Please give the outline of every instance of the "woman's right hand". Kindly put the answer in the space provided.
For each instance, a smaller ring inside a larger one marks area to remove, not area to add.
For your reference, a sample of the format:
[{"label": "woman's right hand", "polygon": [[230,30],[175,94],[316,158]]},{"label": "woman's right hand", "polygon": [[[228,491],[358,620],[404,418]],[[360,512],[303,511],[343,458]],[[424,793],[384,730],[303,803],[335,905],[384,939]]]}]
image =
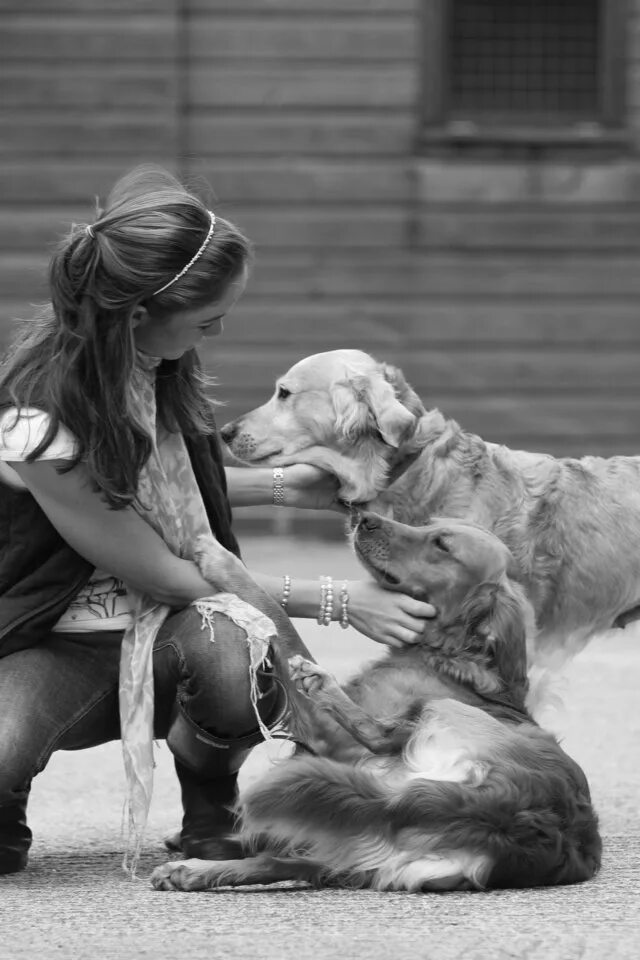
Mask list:
[{"label": "woman's right hand", "polygon": [[402,593],[385,589],[373,580],[348,581],[348,610],[350,624],[361,633],[375,641],[395,647],[401,647],[417,643],[423,635],[427,622],[436,615],[436,610],[431,604],[421,601]]},{"label": "woman's right hand", "polygon": [[296,507],[332,510],[343,513],[348,512],[346,507],[337,500],[340,482],[334,475],[318,467],[303,463],[296,463],[284,467],[284,504]]}]

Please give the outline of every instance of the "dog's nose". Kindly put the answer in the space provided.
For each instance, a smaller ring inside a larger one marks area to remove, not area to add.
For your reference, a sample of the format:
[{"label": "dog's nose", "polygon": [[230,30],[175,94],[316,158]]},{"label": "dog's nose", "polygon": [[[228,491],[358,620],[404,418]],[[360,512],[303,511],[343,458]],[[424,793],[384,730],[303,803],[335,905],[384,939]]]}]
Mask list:
[{"label": "dog's nose", "polygon": [[232,442],[238,431],[238,421],[233,421],[226,424],[221,428],[220,433],[222,439],[226,444],[230,444]]},{"label": "dog's nose", "polygon": [[381,517],[376,514],[365,512],[360,515],[359,525],[364,529],[368,531],[372,531],[381,527]]}]

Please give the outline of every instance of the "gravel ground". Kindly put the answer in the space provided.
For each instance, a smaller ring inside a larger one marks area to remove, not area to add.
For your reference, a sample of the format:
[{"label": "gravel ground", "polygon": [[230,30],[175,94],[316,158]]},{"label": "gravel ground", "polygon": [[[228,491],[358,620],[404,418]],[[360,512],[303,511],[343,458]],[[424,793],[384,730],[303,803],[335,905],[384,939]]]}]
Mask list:
[{"label": "gravel ground", "polygon": [[[640,830],[637,819],[640,790],[638,691],[640,687],[640,630],[628,630],[597,639],[571,665],[562,684],[563,709],[545,717],[587,773],[601,821],[605,847],[603,870],[592,883],[566,888],[478,893],[415,895],[333,890],[313,891],[294,886],[192,894],[155,892],[148,884],[149,871],[165,858],[160,840],[180,822],[179,797],[169,753],[163,743],[158,750],[154,801],[139,878],[132,882],[121,872],[123,777],[118,743],[78,753],[58,753],[34,785],[30,819],[36,838],[28,871],[0,879],[0,959],[7,960],[122,958],[208,958],[314,958],[423,958],[427,960],[502,960],[510,957],[531,960],[637,960],[640,956]],[[289,570],[299,576],[330,572],[335,576],[357,576],[355,562],[345,546],[256,539],[245,542],[245,556],[256,569]],[[380,648],[350,631],[299,624],[316,657],[343,679],[361,662],[380,654]],[[243,771],[245,779],[257,776],[265,761],[265,748],[257,749]]]}]

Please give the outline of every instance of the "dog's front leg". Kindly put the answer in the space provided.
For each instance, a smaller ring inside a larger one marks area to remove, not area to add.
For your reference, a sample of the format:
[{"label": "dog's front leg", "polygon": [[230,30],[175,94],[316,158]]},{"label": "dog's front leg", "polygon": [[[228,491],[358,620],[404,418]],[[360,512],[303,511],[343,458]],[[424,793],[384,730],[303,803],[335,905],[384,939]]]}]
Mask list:
[{"label": "dog's front leg", "polygon": [[151,884],[155,889],[162,890],[196,891],[210,889],[220,885],[223,866],[232,879],[226,882],[232,885],[236,879],[233,865],[242,861],[210,861],[192,858],[190,859],[168,862],[159,867],[155,868],[150,878]]},{"label": "dog's front leg", "polygon": [[414,729],[414,724],[409,717],[402,717],[392,721],[381,721],[370,716],[346,694],[333,676],[317,664],[300,656],[289,658],[291,677],[301,691],[313,699],[314,707],[327,713],[357,741],[375,754],[391,754],[399,750],[406,744]]},{"label": "dog's front leg", "polygon": [[196,859],[169,862],[155,869],[150,877],[152,886],[159,890],[199,891],[213,889],[224,886],[236,886],[271,883],[294,880],[313,882],[317,872],[312,865],[299,862],[273,858],[268,855],[260,855],[240,860],[212,861]]}]

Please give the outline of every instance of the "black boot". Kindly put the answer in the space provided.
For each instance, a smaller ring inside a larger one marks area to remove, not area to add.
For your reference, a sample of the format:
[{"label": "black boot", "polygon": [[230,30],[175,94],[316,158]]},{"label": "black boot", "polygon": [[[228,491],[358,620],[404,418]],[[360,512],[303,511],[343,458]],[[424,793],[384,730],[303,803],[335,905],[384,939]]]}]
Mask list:
[{"label": "black boot", "polygon": [[23,799],[7,805],[0,806],[0,875],[14,873],[23,870],[27,866],[28,854],[32,839],[31,831],[27,825],[26,817],[27,797]]},{"label": "black boot", "polygon": [[[242,846],[235,832],[236,824],[235,808],[238,798],[237,775],[242,764],[255,745],[264,739],[259,728],[246,735],[232,738],[219,737],[194,723],[181,702],[176,700],[171,717],[166,741],[174,755],[176,769],[181,786],[184,816],[181,833],[168,838],[165,843],[169,849],[179,850],[187,857],[214,860],[238,859],[243,856]],[[269,676],[267,692],[261,695],[259,709],[265,723],[270,726],[280,723],[287,711],[287,699],[281,684]]]},{"label": "black boot", "polygon": [[191,771],[176,760],[176,770],[180,781],[184,814],[180,839],[180,849],[185,856],[209,860],[221,860],[238,859],[243,856],[240,840],[234,835],[236,819],[234,808],[238,798],[237,773],[208,779]]}]

